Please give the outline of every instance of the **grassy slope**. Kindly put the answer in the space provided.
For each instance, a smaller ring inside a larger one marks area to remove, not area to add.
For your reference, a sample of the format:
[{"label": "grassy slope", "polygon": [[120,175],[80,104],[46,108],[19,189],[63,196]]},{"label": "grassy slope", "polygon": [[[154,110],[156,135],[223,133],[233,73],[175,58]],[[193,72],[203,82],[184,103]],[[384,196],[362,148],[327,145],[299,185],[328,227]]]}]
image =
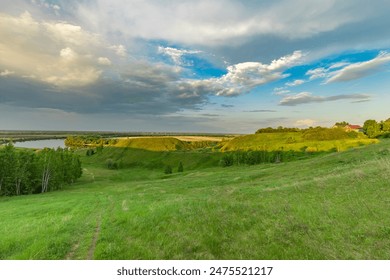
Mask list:
[{"label": "grassy slope", "polygon": [[137,168],[114,171],[101,168],[101,158],[88,158],[82,180],[77,184],[59,192],[38,195],[0,199],[0,259],[7,259],[175,259],[390,259],[390,214],[388,210],[390,201],[390,141],[339,153],[330,154],[307,160],[277,164],[223,168],[208,168],[185,172],[181,174],[163,175],[161,170]]},{"label": "grassy slope", "polygon": [[169,151],[186,149],[187,147],[186,143],[175,138],[171,137],[145,137],[143,138],[139,138],[119,139],[117,144],[114,146],[120,147],[124,147],[142,149],[154,151]]},{"label": "grassy slope", "polygon": [[253,134],[237,137],[227,142],[221,149],[223,151],[248,150],[262,150],[271,151],[282,150],[286,151],[290,150],[295,151],[303,151],[309,147],[312,151],[329,151],[333,149],[339,151],[346,150],[350,148],[367,144],[377,143],[377,139],[368,139],[364,138],[321,141],[305,141],[302,137],[302,132],[292,132],[288,133],[284,132],[282,133],[269,133]]},{"label": "grassy slope", "polygon": [[130,148],[125,148],[105,147],[103,153],[97,153],[91,157],[87,157],[82,161],[87,164],[96,164],[101,167],[105,167],[105,162],[110,159],[118,163],[120,167],[124,168],[135,167],[142,167],[150,169],[156,169],[163,170],[167,164],[176,169],[181,161],[184,166],[184,169],[189,170],[218,166],[218,162],[222,158],[223,154],[219,153],[214,153],[206,150],[204,151],[165,151],[161,152]]}]

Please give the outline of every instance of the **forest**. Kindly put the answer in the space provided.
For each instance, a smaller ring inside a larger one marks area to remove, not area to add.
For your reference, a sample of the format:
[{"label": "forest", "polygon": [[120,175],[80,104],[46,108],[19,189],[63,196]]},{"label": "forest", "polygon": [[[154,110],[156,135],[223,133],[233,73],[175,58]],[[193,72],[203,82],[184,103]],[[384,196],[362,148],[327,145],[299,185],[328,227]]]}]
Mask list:
[{"label": "forest", "polygon": [[60,189],[65,185],[73,183],[77,179],[81,177],[82,173],[81,162],[78,156],[68,149],[45,149],[36,151],[24,149],[17,149],[10,143],[0,150],[0,196],[10,196],[30,194],[43,193]]}]

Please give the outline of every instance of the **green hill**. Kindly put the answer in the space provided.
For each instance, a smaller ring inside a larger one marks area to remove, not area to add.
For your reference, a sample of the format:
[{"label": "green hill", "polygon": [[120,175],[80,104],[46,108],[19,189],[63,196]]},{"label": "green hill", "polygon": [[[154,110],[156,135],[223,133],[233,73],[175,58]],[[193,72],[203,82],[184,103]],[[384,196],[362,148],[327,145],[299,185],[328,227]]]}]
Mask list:
[{"label": "green hill", "polygon": [[375,139],[368,139],[361,135],[357,138],[348,138],[348,137],[332,140],[309,140],[305,139],[305,134],[301,132],[283,132],[281,133],[268,133],[254,134],[237,137],[225,143],[221,148],[222,151],[246,151],[250,150],[277,151],[307,151],[311,152],[330,151],[342,151],[350,148],[379,142]]},{"label": "green hill", "polygon": [[[297,161],[249,166],[221,167],[186,169],[188,162],[184,164],[184,172],[165,175],[161,169],[153,169],[137,166],[115,170],[104,168],[102,161],[122,153],[135,154],[135,149],[104,148],[101,154],[83,157],[83,176],[79,182],[56,192],[36,195],[0,198],[0,259],[390,259],[390,213],[389,209],[390,193],[389,177],[390,171],[390,142],[383,140],[378,144],[361,147],[338,153],[332,153]],[[156,155],[149,151],[134,155],[133,161],[144,159],[145,164]],[[175,157],[169,152],[161,152],[161,159]],[[204,154],[189,156],[192,162],[197,155],[200,163]]]},{"label": "green hill", "polygon": [[189,145],[187,143],[172,137],[144,137],[140,138],[133,138],[119,139],[115,146],[118,147],[123,147],[141,149],[153,151],[167,151],[182,150],[189,149]]},{"label": "green hill", "polygon": [[[209,151],[195,151],[191,150],[181,151],[172,150],[162,151],[159,150],[155,151],[131,147],[105,147],[102,151],[97,153],[92,156],[84,158],[84,162],[87,164],[97,165],[101,167],[105,167],[106,162],[110,160],[117,163],[118,167],[121,168],[144,167],[145,168],[163,170],[164,166],[169,165],[176,168],[181,161],[185,169],[197,169],[218,166],[219,161],[222,157],[222,154]],[[162,149],[163,145],[155,145],[156,149]],[[83,155],[85,154],[85,150],[78,152]],[[173,143],[168,141],[162,143]],[[158,139],[157,144],[161,143]],[[152,140],[151,143],[156,144]],[[143,145],[144,149],[147,145]],[[175,140],[174,143],[178,143]]]}]

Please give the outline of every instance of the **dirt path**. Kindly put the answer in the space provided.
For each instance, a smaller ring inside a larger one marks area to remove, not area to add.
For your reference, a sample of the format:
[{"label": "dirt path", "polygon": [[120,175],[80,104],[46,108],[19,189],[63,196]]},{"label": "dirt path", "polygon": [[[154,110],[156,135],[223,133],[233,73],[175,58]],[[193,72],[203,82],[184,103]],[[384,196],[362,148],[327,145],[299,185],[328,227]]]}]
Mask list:
[{"label": "dirt path", "polygon": [[95,231],[91,245],[88,252],[87,260],[93,260],[95,250],[96,246],[100,231],[101,227],[101,217],[100,215],[97,219],[97,224],[95,230]]},{"label": "dirt path", "polygon": [[66,260],[73,260],[74,258],[75,253],[79,247],[80,243],[79,245],[79,242],[77,242],[74,244],[73,245],[71,249],[67,254],[65,257]]}]

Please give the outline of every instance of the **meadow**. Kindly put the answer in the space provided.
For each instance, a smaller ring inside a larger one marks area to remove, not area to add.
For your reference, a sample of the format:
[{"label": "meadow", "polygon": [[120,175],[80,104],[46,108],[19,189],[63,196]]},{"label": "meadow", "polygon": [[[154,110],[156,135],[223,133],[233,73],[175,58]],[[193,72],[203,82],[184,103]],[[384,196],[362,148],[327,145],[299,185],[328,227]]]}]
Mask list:
[{"label": "meadow", "polygon": [[323,140],[319,141],[318,139],[304,139],[304,133],[300,132],[282,132],[280,133],[270,133],[252,134],[236,137],[223,143],[221,147],[221,151],[237,151],[239,150],[244,151],[253,150],[276,151],[302,151],[313,152],[336,151],[343,151],[354,147],[377,143],[378,139],[370,139],[366,137],[361,133],[357,134],[354,138],[346,136],[336,137],[336,139]]},{"label": "meadow", "polygon": [[[83,166],[83,176],[75,183],[55,192],[34,195],[0,198],[0,259],[390,259],[390,253],[390,174],[390,142],[385,139],[373,145],[355,147],[349,150],[318,155],[287,162],[223,167],[217,166],[222,153],[214,153],[206,149],[198,151],[150,151],[124,147],[105,147],[101,152],[86,157],[86,149],[79,150]],[[122,164],[119,169],[108,169],[105,162],[109,159],[114,159]],[[163,165],[169,163],[173,166],[173,174],[164,174]],[[183,162],[185,172],[177,172],[176,167],[179,161]]]}]

